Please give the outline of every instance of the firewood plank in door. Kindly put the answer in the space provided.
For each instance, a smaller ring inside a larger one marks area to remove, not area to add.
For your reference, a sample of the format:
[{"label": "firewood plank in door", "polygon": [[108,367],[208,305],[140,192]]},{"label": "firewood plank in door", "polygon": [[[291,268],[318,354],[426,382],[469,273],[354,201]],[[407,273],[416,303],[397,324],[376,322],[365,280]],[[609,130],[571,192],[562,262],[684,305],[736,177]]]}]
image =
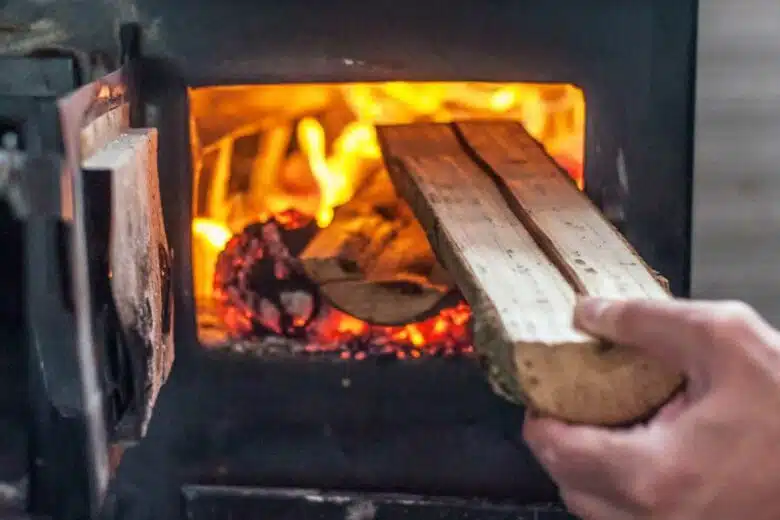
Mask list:
[{"label": "firewood plank in door", "polygon": [[170,372],[173,361],[173,304],[170,285],[171,252],[164,226],[157,167],[157,129],[133,128],[100,137],[102,141],[82,163],[83,170],[111,176],[111,237],[110,241],[111,291],[115,301],[120,324],[143,374],[138,376],[146,385],[137,389],[141,418],[142,435],[148,423],[159,392]]},{"label": "firewood plank in door", "polygon": [[603,424],[617,424],[638,418],[664,402],[680,384],[679,376],[630,350],[609,346],[575,329],[571,320],[579,286],[559,261],[552,262],[548,251],[541,249],[537,230],[530,231],[514,212],[495,180],[465,150],[451,125],[417,124],[382,127],[378,129],[386,163],[399,194],[406,199],[424,228],[439,259],[450,272],[473,309],[475,347],[486,363],[489,379],[495,390],[514,402],[523,402],[544,413],[575,422]]}]

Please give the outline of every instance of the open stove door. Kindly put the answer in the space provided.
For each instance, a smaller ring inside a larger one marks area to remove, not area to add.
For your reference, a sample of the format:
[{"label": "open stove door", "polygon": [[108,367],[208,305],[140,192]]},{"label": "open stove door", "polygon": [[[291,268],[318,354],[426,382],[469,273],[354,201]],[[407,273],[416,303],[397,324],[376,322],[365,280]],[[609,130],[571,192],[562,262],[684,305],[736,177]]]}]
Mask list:
[{"label": "open stove door", "polygon": [[22,256],[19,288],[21,343],[25,345],[27,410],[27,471],[8,484],[11,499],[0,498],[0,515],[9,507],[36,517],[60,519],[96,518],[100,513],[109,483],[125,446],[144,436],[160,388],[165,383],[173,363],[171,256],[164,229],[157,181],[156,130],[130,128],[135,105],[132,59],[120,68],[94,81],[84,82],[84,60],[61,51],[24,57],[0,57],[0,191],[21,234],[17,253]]}]

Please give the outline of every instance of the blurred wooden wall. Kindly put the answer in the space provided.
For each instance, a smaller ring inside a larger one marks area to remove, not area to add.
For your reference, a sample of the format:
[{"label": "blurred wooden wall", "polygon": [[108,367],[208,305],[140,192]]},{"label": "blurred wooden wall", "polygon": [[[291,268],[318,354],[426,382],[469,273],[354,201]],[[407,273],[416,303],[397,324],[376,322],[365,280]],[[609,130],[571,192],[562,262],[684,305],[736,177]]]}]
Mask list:
[{"label": "blurred wooden wall", "polygon": [[754,305],[775,324],[780,325],[780,0],[700,0],[696,127],[695,134],[695,161],[693,243],[693,295],[697,297],[743,299]]}]

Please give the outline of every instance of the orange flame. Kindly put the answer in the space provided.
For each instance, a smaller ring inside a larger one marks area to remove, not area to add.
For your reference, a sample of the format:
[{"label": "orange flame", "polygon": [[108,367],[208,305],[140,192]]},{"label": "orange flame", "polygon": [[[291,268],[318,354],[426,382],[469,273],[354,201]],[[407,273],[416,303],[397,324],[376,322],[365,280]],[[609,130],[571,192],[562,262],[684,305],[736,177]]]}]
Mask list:
[{"label": "orange flame", "polygon": [[[195,293],[198,299],[211,299],[215,259],[232,235],[249,222],[263,220],[291,209],[316,220],[319,227],[327,227],[333,219],[335,209],[352,199],[367,174],[381,165],[381,154],[374,125],[411,123],[419,121],[446,122],[474,119],[509,119],[521,122],[582,188],[585,103],[582,91],[572,85],[554,84],[436,83],[391,82],[335,85],[276,85],[249,87],[217,87],[191,90],[193,157],[195,165],[195,217],[192,224]],[[423,323],[393,328],[377,328],[336,311],[323,334],[334,340],[341,336],[377,333],[419,347],[438,337],[442,338],[464,327],[470,316],[465,304]],[[268,147],[258,149],[247,188],[237,191],[232,184],[238,164],[234,156],[238,140],[254,135],[267,135]],[[206,179],[201,173],[210,160],[211,177]]]},{"label": "orange flame", "polygon": [[[390,82],[386,83],[306,86],[294,85],[284,86],[277,109],[283,113],[286,101],[296,105],[297,98],[341,99],[348,106],[354,121],[346,125],[328,148],[325,130],[314,114],[307,114],[297,122],[295,134],[298,145],[305,155],[316,185],[319,199],[312,214],[322,228],[332,221],[334,209],[350,200],[362,179],[366,162],[379,160],[381,156],[374,124],[400,124],[418,121],[450,122],[456,120],[495,118],[518,120],[570,174],[582,189],[583,185],[582,173],[585,111],[583,91],[571,85],[551,84],[424,83]],[[273,210],[264,212],[265,216],[292,208],[306,213],[305,209],[294,203],[290,196],[290,204],[274,204]],[[210,92],[221,88],[191,90],[191,96],[203,96],[202,106],[209,106],[207,100]],[[218,221],[212,224],[230,227],[221,211],[213,209],[209,217]],[[218,164],[222,169],[231,162],[221,153]],[[252,88],[260,97],[268,87],[260,86]],[[211,186],[211,192],[225,197],[219,186]],[[311,112],[320,113],[327,107],[318,107]],[[220,170],[220,180],[224,183],[225,173]]]}]

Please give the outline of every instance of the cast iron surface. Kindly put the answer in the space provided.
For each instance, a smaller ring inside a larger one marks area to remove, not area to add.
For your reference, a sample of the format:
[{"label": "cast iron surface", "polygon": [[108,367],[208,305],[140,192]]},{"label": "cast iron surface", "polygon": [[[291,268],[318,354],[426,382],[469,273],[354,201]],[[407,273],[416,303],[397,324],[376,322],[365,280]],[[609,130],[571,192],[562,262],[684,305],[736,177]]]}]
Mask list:
[{"label": "cast iron surface", "polygon": [[[23,151],[2,152],[3,197],[8,209],[1,226],[6,238],[6,269],[0,275],[6,280],[1,320],[11,333],[2,347],[7,353],[22,352],[5,359],[17,376],[8,378],[9,394],[25,398],[23,416],[11,413],[11,426],[24,428],[26,442],[18,455],[25,458],[26,468],[24,486],[15,488],[25,492],[15,500],[39,514],[59,512],[66,518],[84,516],[88,511],[89,477],[92,473],[84,438],[87,415],[82,406],[79,369],[72,334],[72,317],[67,306],[63,275],[67,271],[58,242],[63,236],[59,191],[61,176],[60,138],[56,98],[76,86],[78,80],[73,61],[68,56],[42,59],[0,58],[0,78],[14,73],[14,79],[0,82],[0,113],[5,131],[18,135]],[[73,476],[66,488],[60,484],[67,471]],[[9,431],[9,440],[17,437]]]},{"label": "cast iron surface", "polygon": [[290,362],[263,360],[245,354],[211,353],[178,359],[170,379],[161,393],[146,440],[125,453],[115,486],[112,501],[120,519],[174,518],[179,506],[179,487],[184,483],[406,493],[427,495],[511,499],[521,504],[555,501],[557,492],[521,440],[523,410],[503,402],[491,392],[475,362],[463,359],[441,359],[419,362],[388,361],[384,363],[328,361]]},{"label": "cast iron surface", "polygon": [[[35,60],[0,56],[0,133],[12,133],[17,136],[17,144],[29,153],[23,161],[21,153],[0,158],[0,242],[5,252],[0,258],[0,285],[4,288],[0,304],[0,440],[0,516],[16,514],[26,508],[28,500],[42,491],[50,496],[54,493],[45,484],[52,469],[68,457],[68,450],[59,449],[59,457],[53,457],[52,450],[58,442],[66,442],[78,450],[76,437],[68,437],[64,429],[44,426],[57,422],[49,400],[40,384],[43,370],[38,357],[27,345],[23,325],[26,318],[25,275],[30,273],[30,266],[25,263],[25,249],[29,244],[21,219],[33,216],[56,217],[59,209],[52,201],[57,194],[47,182],[59,174],[59,158],[50,152],[58,141],[57,111],[54,100],[74,87],[77,77],[73,61],[65,56]],[[71,490],[75,496],[80,492],[83,478],[75,478]],[[32,457],[38,457],[38,472],[30,472]],[[60,376],[70,377],[69,367],[63,366]],[[36,274],[40,280],[47,272],[40,269]]]},{"label": "cast iron surface", "polygon": [[0,514],[0,518],[9,510],[24,510],[26,495],[26,481],[28,474],[28,413],[27,409],[28,397],[27,374],[25,369],[27,361],[21,330],[5,325],[0,330],[0,440]]},{"label": "cast iron surface", "polygon": [[336,520],[424,520],[434,517],[440,520],[465,520],[476,518],[483,520],[575,520],[558,506],[545,504],[525,506],[507,504],[495,504],[477,500],[444,499],[409,495],[400,495],[356,493],[325,493],[314,490],[295,490],[209,486],[186,486],[183,490],[183,500],[187,518],[194,520],[215,520],[227,518],[282,518]]}]

